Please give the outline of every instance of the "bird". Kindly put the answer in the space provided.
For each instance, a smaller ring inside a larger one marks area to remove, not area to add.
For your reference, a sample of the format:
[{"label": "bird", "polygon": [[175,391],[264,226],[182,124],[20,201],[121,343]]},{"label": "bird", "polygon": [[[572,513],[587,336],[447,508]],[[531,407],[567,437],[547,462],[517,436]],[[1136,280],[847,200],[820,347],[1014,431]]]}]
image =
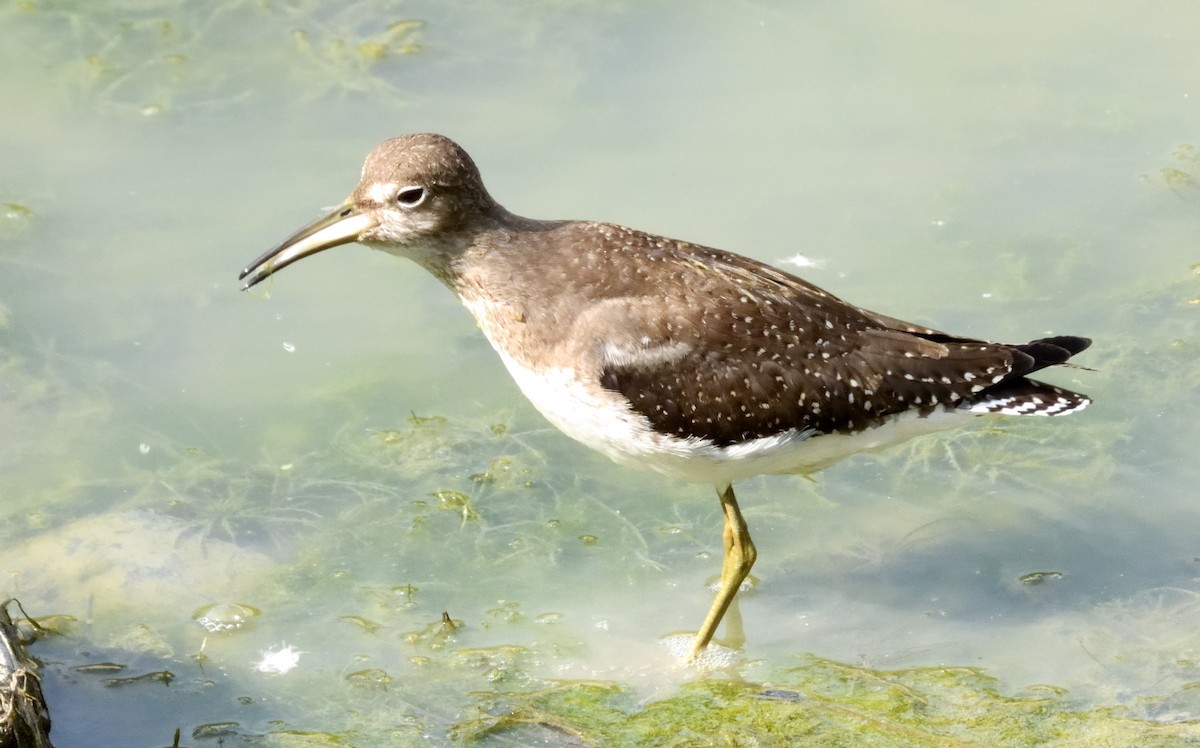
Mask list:
[{"label": "bird", "polygon": [[1086,337],[1059,335],[1011,345],[957,336],[860,308],[797,276],[738,254],[603,222],[529,219],[507,211],[488,193],[476,163],[460,145],[444,135],[424,133],[386,139],[367,156],[358,185],[341,204],[252,261],[239,275],[245,291],[298,260],[350,242],[416,261],[460,298],[524,395],[557,429],[619,463],[647,468],[683,481],[715,485],[723,515],[723,561],[714,599],[689,648],[692,661],[706,650],[758,555],[733,489],[735,481],[762,474],[811,474],[856,453],[879,450],[923,433],[955,427],[982,415],[1061,416],[1079,412],[1092,401],[1088,396],[1028,378],[1043,368],[1063,364],[1092,344]]}]

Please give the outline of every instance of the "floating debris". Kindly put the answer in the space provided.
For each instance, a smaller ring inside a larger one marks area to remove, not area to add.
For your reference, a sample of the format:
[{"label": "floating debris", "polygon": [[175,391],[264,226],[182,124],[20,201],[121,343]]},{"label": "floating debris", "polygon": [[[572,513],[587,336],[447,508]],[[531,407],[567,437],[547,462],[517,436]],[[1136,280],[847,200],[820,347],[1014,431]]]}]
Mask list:
[{"label": "floating debris", "polygon": [[1038,571],[1029,573],[1022,575],[1019,579],[1020,583],[1026,586],[1036,586],[1051,581],[1062,579],[1064,575],[1060,572],[1054,571]]},{"label": "floating debris", "polygon": [[354,624],[368,633],[375,634],[382,626],[382,624],[360,616],[346,615],[348,616],[340,616],[339,619]]},{"label": "floating debris", "polygon": [[166,670],[147,672],[140,675],[122,678],[112,678],[104,681],[105,685],[112,687],[120,687],[144,683],[153,682],[168,686],[176,677],[173,672]]},{"label": "floating debris", "polygon": [[127,665],[111,662],[101,662],[99,663],[92,663],[74,666],[70,668],[72,671],[84,673],[105,673],[118,672],[126,669]]}]

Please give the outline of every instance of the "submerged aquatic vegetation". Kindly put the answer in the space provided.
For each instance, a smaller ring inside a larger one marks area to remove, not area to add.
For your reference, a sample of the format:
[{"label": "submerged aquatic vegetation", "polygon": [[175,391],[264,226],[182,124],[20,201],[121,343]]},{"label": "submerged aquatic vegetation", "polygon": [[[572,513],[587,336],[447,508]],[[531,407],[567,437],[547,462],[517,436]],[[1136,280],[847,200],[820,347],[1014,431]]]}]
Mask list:
[{"label": "submerged aquatic vegetation", "polygon": [[312,526],[322,517],[319,508],[322,497],[307,486],[292,481],[290,471],[261,466],[248,467],[236,461],[204,454],[195,448],[174,455],[164,468],[147,472],[145,484],[130,498],[133,504],[154,509],[166,515],[184,520],[188,524],[184,533],[250,546],[260,550],[270,547],[281,550],[285,544],[284,529],[290,529],[293,535],[299,528]]},{"label": "submerged aquatic vegetation", "polygon": [[4,474],[5,498],[0,506],[0,541],[23,537],[51,525],[58,514],[78,511],[78,507],[68,508],[86,489],[91,462],[100,448],[95,437],[109,422],[113,405],[103,385],[115,378],[111,365],[61,353],[49,342],[27,351],[9,347],[11,337],[0,344],[0,421],[6,430],[0,442],[0,474]]},{"label": "submerged aquatic vegetation", "polygon": [[400,101],[399,91],[378,74],[377,66],[386,60],[413,54],[420,51],[419,35],[424,25],[423,21],[406,19],[387,23],[381,33],[366,35],[348,28],[343,20],[330,23],[310,22],[307,29],[298,29],[293,32],[294,46],[299,55],[295,74],[304,81],[307,96],[318,98],[332,92],[367,94],[380,100]]},{"label": "submerged aquatic vegetation", "polygon": [[1182,196],[1184,190],[1194,190],[1200,187],[1200,152],[1194,144],[1183,143],[1175,147],[1171,154],[1171,165],[1160,168],[1156,175],[1143,175],[1143,180],[1153,184],[1160,184]]},{"label": "submerged aquatic vegetation", "polygon": [[[231,2],[132,3],[29,3],[26,7],[0,12],[11,33],[41,38],[37,47],[62,88],[102,110],[140,117],[155,117],[179,111],[230,108],[272,92],[264,88],[263,81],[294,80],[291,96],[317,98],[332,94],[366,94],[382,101],[400,102],[397,89],[387,80],[394,75],[394,62],[419,51],[422,22],[404,17],[405,6],[398,2],[347,5],[327,0],[304,0],[295,4]],[[275,35],[274,43],[251,36],[264,28]]]}]

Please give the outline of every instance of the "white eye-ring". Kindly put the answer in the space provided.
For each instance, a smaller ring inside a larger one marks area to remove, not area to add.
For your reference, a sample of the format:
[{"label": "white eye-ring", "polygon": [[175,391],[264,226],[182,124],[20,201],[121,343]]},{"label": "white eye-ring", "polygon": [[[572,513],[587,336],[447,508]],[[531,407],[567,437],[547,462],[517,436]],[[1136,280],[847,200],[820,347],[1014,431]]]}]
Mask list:
[{"label": "white eye-ring", "polygon": [[418,206],[425,201],[427,194],[426,190],[420,186],[411,186],[400,189],[395,198],[397,203],[403,207],[410,208]]}]

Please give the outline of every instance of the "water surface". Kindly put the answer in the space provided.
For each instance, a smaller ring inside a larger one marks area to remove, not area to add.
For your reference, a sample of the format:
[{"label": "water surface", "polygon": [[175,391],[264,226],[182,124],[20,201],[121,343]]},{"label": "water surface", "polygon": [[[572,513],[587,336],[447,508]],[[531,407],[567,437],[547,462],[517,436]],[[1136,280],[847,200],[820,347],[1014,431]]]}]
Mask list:
[{"label": "water surface", "polygon": [[[479,694],[537,690],[551,679],[601,679],[642,697],[670,698],[688,678],[659,640],[700,623],[720,558],[720,511],[712,491],[618,468],[552,431],[524,400],[457,301],[416,267],[356,246],[320,255],[243,295],[235,277],[246,262],[351,190],[364,154],[381,138],[410,131],[443,131],[469,148],[499,202],[527,216],[609,220],[728,249],[789,268],[855,303],[962,334],[1016,341],[1049,334],[1088,334],[1096,345],[1052,381],[1093,394],[1097,404],[1072,419],[1001,421],[847,461],[818,477],[748,480],[738,491],[759,548],[758,587],[741,602],[746,658],[722,676],[767,682],[811,656],[875,667],[980,666],[1011,694],[1041,683],[1065,690],[1072,705],[1125,707],[1136,717],[1197,719],[1195,702],[1172,696],[1197,680],[1197,398],[1200,58],[1193,4],[1080,3],[771,4],[493,3],[305,2],[2,4],[0,230],[0,379],[3,584],[34,615],[73,615],[65,636],[39,641],[58,745],[167,745],[176,726],[198,743],[309,731],[364,745],[440,740],[482,708]],[[262,612],[234,632],[206,633],[192,613],[214,603],[240,603]],[[112,686],[76,665],[118,658],[127,677],[170,670],[175,680]],[[289,645],[301,654],[287,675],[256,671],[254,664]]]}]

